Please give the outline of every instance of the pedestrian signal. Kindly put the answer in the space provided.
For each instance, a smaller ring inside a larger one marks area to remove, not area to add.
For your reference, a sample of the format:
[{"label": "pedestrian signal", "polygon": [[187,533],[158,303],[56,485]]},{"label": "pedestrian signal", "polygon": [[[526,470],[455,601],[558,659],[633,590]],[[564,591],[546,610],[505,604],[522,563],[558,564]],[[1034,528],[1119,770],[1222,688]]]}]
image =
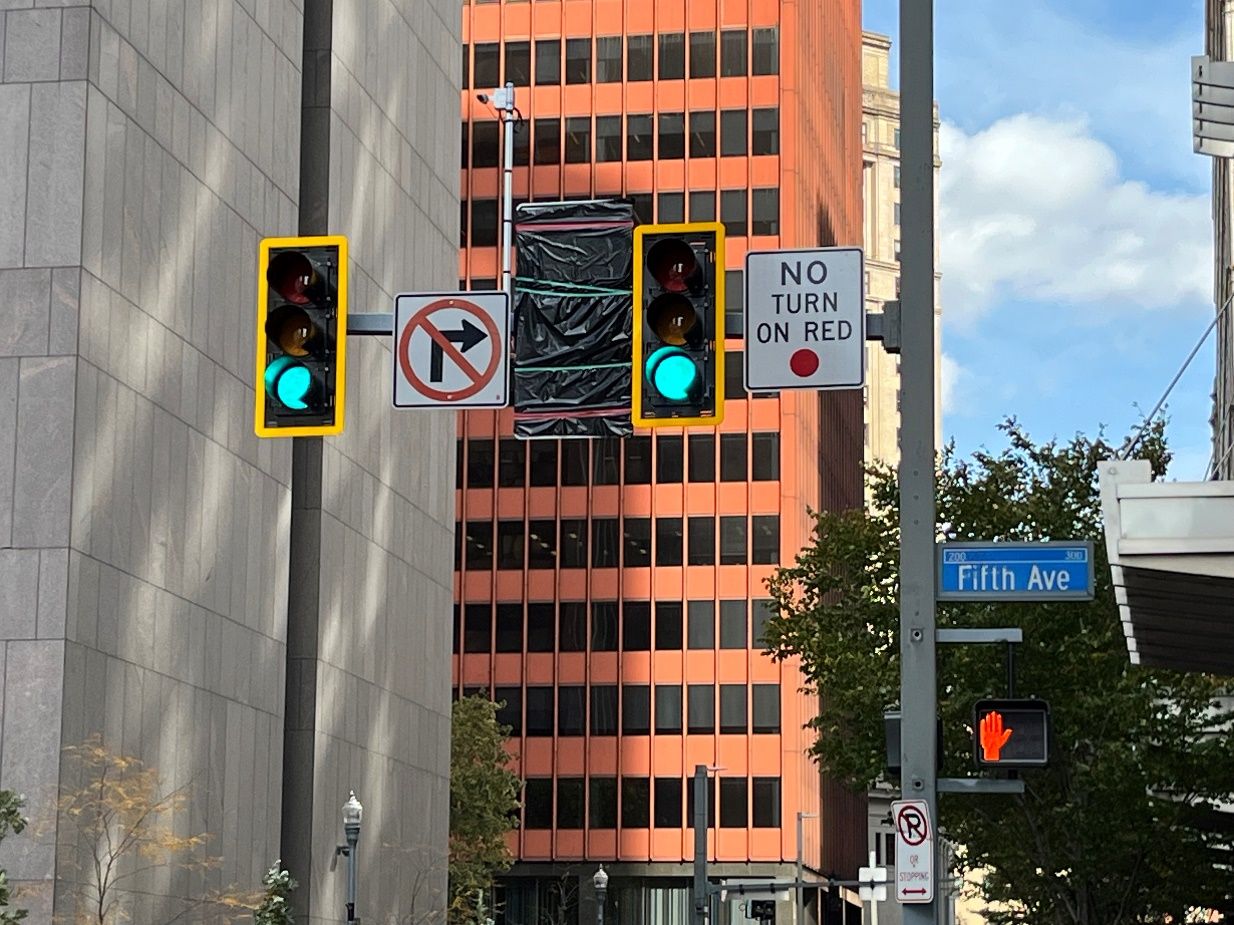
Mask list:
[{"label": "pedestrian signal", "polygon": [[974,712],[973,735],[975,760],[978,768],[1023,768],[1042,767],[1048,764],[1050,729],[1049,706],[1044,701],[1028,699],[1011,700],[984,700],[977,703]]}]

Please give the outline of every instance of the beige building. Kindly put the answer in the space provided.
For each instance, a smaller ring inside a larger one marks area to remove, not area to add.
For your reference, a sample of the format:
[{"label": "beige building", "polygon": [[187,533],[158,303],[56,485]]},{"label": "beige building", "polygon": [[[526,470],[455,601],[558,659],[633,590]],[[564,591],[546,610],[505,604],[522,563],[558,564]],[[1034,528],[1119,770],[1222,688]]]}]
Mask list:
[{"label": "beige building", "polygon": [[[863,158],[864,244],[866,263],[866,306],[868,311],[881,311],[883,304],[899,298],[900,202],[899,93],[890,87],[889,70],[890,37],[868,32],[863,34]],[[886,352],[878,341],[867,344],[867,384],[865,390],[865,462],[880,461],[896,466],[899,460],[899,357]],[[941,359],[939,335],[941,312],[936,273],[935,310],[936,314],[935,363],[937,381],[936,396],[936,441],[941,444]],[[938,118],[935,114],[936,183],[940,162],[937,155]]]}]

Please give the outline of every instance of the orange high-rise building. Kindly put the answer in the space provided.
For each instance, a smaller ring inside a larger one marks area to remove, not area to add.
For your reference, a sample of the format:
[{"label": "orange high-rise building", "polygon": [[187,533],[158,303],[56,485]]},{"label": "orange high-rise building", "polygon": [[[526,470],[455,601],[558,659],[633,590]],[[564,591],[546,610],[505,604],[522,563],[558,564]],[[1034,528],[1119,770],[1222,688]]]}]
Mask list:
[{"label": "orange high-rise building", "polygon": [[[720,428],[661,429],[622,440],[516,440],[510,411],[464,413],[460,420],[455,688],[504,700],[518,772],[526,782],[522,823],[512,841],[517,864],[504,879],[496,920],[517,925],[593,921],[591,878],[600,861],[607,867],[609,922],[684,925],[690,920],[691,776],[698,763],[714,767],[710,871],[713,878],[794,877],[797,815],[804,812],[806,872],[854,876],[866,844],[864,803],[822,780],[806,755],[819,703],[800,693],[800,671],[761,654],[764,580],[808,541],[809,508],[861,505],[862,409],[860,391],[747,396],[741,386],[742,268],[747,250],[862,244],[860,0],[504,0],[463,5],[462,281],[466,288],[494,288],[499,274],[500,123],[475,94],[513,81],[522,120],[515,142],[515,201],[627,197],[642,222],[723,221],[727,234],[727,412]],[[791,901],[776,904],[780,922],[846,920],[836,892],[827,902],[811,895],[801,920]],[[718,925],[743,920],[740,898],[717,905]]]}]

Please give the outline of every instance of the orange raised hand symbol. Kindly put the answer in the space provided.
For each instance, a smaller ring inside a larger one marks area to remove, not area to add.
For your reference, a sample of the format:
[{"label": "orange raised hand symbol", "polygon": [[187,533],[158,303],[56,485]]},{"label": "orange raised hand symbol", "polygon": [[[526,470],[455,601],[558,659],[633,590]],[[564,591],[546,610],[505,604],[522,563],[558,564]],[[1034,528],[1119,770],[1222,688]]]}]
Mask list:
[{"label": "orange raised hand symbol", "polygon": [[1012,728],[1004,729],[1002,714],[996,711],[991,711],[980,720],[980,741],[983,751],[983,758],[987,761],[998,761],[1001,750],[1010,738],[1013,732]]}]

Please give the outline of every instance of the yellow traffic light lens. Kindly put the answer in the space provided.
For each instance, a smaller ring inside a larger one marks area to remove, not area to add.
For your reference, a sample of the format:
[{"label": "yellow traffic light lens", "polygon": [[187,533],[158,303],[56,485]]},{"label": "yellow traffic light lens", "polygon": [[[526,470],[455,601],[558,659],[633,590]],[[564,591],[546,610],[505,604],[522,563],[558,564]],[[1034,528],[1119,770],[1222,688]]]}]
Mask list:
[{"label": "yellow traffic light lens", "polygon": [[647,310],[646,317],[647,324],[661,341],[674,346],[682,346],[695,339],[692,335],[698,325],[698,317],[692,304],[680,295],[663,295],[653,301]]},{"label": "yellow traffic light lens", "polygon": [[297,251],[285,251],[272,258],[267,271],[267,282],[280,297],[295,304],[306,304],[312,301],[320,287],[321,280],[312,263],[306,255]]},{"label": "yellow traffic light lens", "polygon": [[694,251],[686,241],[679,238],[664,238],[652,245],[647,254],[647,270],[662,288],[671,292],[684,292],[690,288],[699,272],[699,266]]},{"label": "yellow traffic light lens", "polygon": [[266,325],[266,333],[270,341],[285,353],[294,356],[308,356],[311,345],[318,335],[319,329],[303,309],[290,306],[284,306],[269,315]]}]

